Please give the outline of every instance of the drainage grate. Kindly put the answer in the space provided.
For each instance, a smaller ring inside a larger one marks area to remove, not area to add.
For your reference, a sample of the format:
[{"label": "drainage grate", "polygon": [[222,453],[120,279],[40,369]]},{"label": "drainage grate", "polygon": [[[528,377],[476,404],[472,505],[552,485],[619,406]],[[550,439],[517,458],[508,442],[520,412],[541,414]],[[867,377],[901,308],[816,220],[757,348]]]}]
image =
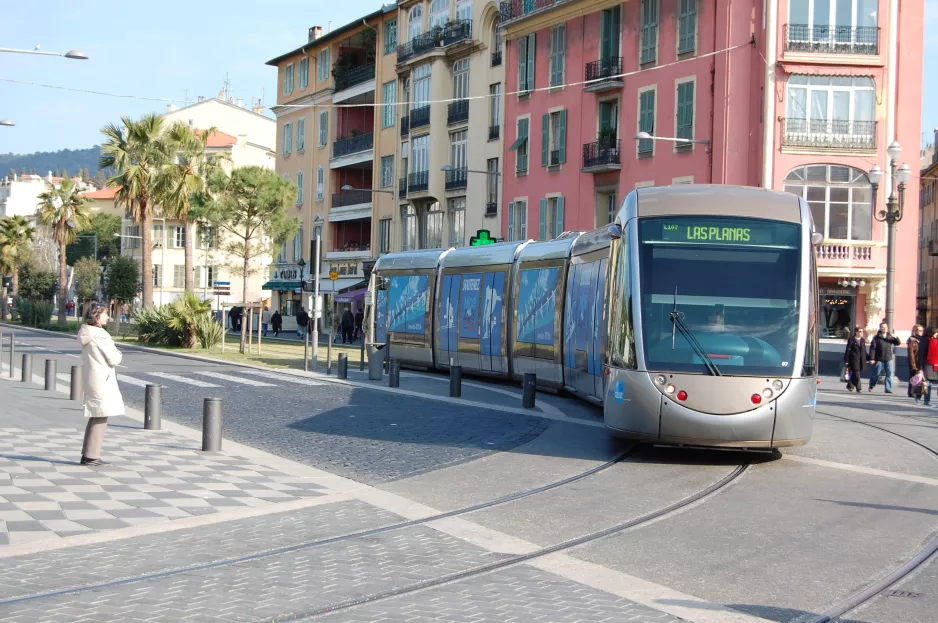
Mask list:
[{"label": "drainage grate", "polygon": [[921,593],[907,591],[897,590],[887,590],[880,593],[884,596],[891,597],[898,597],[917,598],[921,596]]}]

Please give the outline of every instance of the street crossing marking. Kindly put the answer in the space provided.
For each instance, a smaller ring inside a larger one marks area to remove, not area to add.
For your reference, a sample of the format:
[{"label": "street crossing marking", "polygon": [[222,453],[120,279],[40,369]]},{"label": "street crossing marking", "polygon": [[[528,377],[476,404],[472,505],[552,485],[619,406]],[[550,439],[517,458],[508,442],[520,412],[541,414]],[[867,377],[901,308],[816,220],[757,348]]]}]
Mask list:
[{"label": "street crossing marking", "polygon": [[279,374],[277,373],[245,368],[246,369],[239,369],[240,373],[292,383],[311,386],[320,386],[324,384],[321,382],[312,380],[287,374]]},{"label": "street crossing marking", "polygon": [[122,374],[118,374],[117,377],[118,383],[122,382],[139,387],[145,387],[150,384],[139,379]]},{"label": "street crossing marking", "polygon": [[216,388],[221,386],[214,384],[205,382],[194,379],[190,379],[179,375],[162,372],[150,372],[150,375],[165,379],[204,388]]},{"label": "street crossing marking", "polygon": [[204,376],[230,382],[247,385],[261,387],[277,387],[273,384],[255,380],[237,377],[222,373],[209,371],[197,371],[194,373]]}]

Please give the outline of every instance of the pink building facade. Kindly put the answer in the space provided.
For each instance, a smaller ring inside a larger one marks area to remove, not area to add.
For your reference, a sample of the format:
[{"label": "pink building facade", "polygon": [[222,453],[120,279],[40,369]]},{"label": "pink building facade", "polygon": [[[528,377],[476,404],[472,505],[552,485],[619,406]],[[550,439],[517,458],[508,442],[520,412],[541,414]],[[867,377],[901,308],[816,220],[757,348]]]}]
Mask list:
[{"label": "pink building facade", "polygon": [[[697,0],[507,0],[500,5],[506,60],[502,231],[507,239],[549,239],[567,230],[590,230],[611,221],[626,194],[637,187],[688,183],[762,186],[805,196],[825,240],[818,248],[823,336],[843,337],[854,324],[872,327],[883,317],[885,305],[886,227],[873,216],[884,209],[890,183],[887,173],[874,201],[868,174],[874,164],[889,172],[886,147],[897,140],[913,162],[919,144],[924,14],[921,3],[903,3],[901,15],[895,0]],[[915,320],[918,228],[917,178],[905,190],[904,218],[898,225],[895,320],[899,333],[906,334]],[[646,132],[658,140],[634,140],[637,132]]]}]

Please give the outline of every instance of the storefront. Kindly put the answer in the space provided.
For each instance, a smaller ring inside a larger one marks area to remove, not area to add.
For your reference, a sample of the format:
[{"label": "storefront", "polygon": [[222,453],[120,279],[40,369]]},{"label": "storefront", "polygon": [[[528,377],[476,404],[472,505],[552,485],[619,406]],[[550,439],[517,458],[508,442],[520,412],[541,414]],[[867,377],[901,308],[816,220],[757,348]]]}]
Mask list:
[{"label": "storefront", "polygon": [[283,320],[282,327],[284,331],[296,331],[296,326],[295,316],[304,302],[305,298],[301,288],[301,281],[310,277],[306,266],[302,267],[295,264],[275,264],[271,269],[270,279],[261,287],[272,292],[270,308],[271,312],[280,311]]},{"label": "storefront", "polygon": [[820,289],[820,330],[822,338],[837,339],[847,339],[852,329],[857,323],[857,303],[858,291],[856,287],[829,286],[821,284]]}]

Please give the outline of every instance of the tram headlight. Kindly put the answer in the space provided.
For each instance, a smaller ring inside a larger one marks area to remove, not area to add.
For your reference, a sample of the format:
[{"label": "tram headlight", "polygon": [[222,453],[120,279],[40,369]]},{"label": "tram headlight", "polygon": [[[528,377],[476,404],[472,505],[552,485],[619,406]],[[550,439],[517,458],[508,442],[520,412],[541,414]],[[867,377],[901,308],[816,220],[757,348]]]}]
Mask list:
[{"label": "tram headlight", "polygon": [[656,383],[660,385],[664,385],[665,384],[667,379],[664,375],[658,375],[656,378]]},{"label": "tram headlight", "polygon": [[782,381],[780,380],[777,380],[773,381],[772,386],[775,391],[780,391],[782,390],[784,386]]},{"label": "tram headlight", "polygon": [[771,389],[769,388],[765,388],[762,392],[762,397],[766,399],[770,399],[772,397],[773,393]]},{"label": "tram headlight", "polygon": [[676,389],[674,385],[670,384],[666,386],[665,390],[667,394],[674,394],[674,393]]}]

